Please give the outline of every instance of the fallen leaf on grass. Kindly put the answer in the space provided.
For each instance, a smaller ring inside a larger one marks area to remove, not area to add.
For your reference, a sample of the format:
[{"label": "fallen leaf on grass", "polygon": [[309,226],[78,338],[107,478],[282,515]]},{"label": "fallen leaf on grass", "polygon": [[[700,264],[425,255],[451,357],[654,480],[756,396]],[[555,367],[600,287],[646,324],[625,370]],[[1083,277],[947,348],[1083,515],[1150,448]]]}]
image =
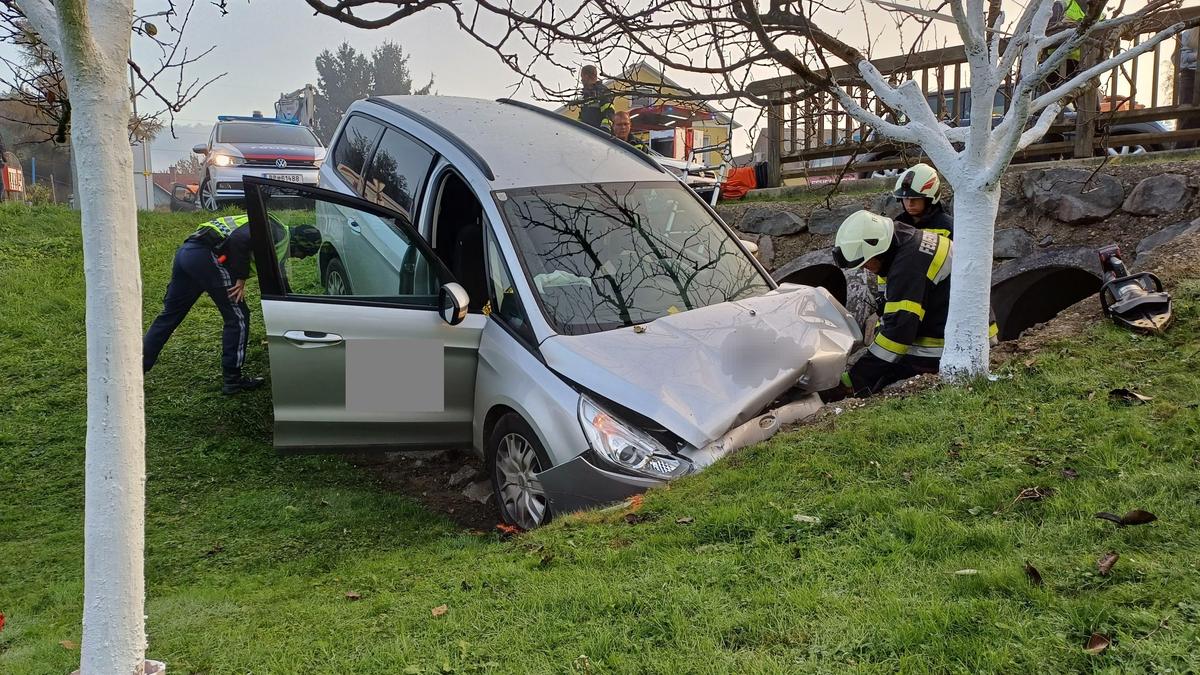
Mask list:
[{"label": "fallen leaf on grass", "polygon": [[436,607],[431,610],[432,617],[440,617],[448,612],[448,605],[444,604]]},{"label": "fallen leaf on grass", "polygon": [[687,517],[682,517],[675,520],[676,524],[684,525],[688,525],[694,523],[694,518],[689,516]]},{"label": "fallen leaf on grass", "polygon": [[641,522],[642,518],[636,513],[626,513],[624,517],[625,522],[631,525]]},{"label": "fallen leaf on grass", "polygon": [[1146,524],[1157,520],[1156,516],[1150,512],[1139,509],[1135,509],[1126,513],[1123,517],[1115,514],[1107,512],[1100,512],[1094,515],[1096,518],[1110,521],[1121,527],[1132,525],[1137,525]]},{"label": "fallen leaf on grass", "polygon": [[1042,587],[1044,583],[1039,571],[1031,564],[1027,560],[1025,563],[1024,570],[1030,582],[1037,586]]},{"label": "fallen leaf on grass", "polygon": [[5,616],[2,611],[1,613],[0,611],[0,631],[2,631],[5,625]]},{"label": "fallen leaf on grass", "polygon": [[1014,500],[1014,502],[1025,501],[1038,501],[1052,496],[1054,492],[1053,488],[1042,488],[1038,486],[1026,488],[1021,491]]},{"label": "fallen leaf on grass", "polygon": [[1075,480],[1078,476],[1078,472],[1070,467],[1068,467],[1061,470],[1060,474],[1064,479],[1069,480]]},{"label": "fallen leaf on grass", "polygon": [[1104,576],[1108,575],[1113,567],[1119,559],[1119,554],[1114,551],[1106,554],[1097,561],[1097,567],[1100,575]]},{"label": "fallen leaf on grass", "polygon": [[546,553],[540,558],[539,562],[539,566],[543,568],[547,567],[553,562],[554,558],[554,553]]},{"label": "fallen leaf on grass", "polygon": [[1027,368],[1031,368],[1037,363],[1036,358],[1030,358],[1023,361],[1023,365]]},{"label": "fallen leaf on grass", "polygon": [[352,591],[348,591],[344,593],[346,600],[354,601],[358,600],[362,597],[359,593]]},{"label": "fallen leaf on grass", "polygon": [[913,474],[911,470],[907,470],[902,473],[902,479],[907,483],[912,483],[913,479]]},{"label": "fallen leaf on grass", "polygon": [[211,548],[203,554],[207,557],[213,557],[218,554],[224,551],[223,545],[219,543],[212,545]]},{"label": "fallen leaf on grass", "polygon": [[811,524],[819,524],[821,521],[819,517],[814,516],[810,516],[802,514],[794,514],[792,518],[795,522]]},{"label": "fallen leaf on grass", "polygon": [[521,533],[521,529],[519,527],[508,525],[504,523],[497,523],[496,528],[504,539]]},{"label": "fallen leaf on grass", "polygon": [[1111,644],[1110,638],[1099,633],[1093,633],[1089,639],[1084,649],[1085,652],[1094,655],[1099,654],[1107,649]]},{"label": "fallen leaf on grass", "polygon": [[1004,509],[998,510],[994,513],[999,514],[1008,509],[1010,509],[1018,503],[1024,501],[1039,501],[1053,495],[1055,491],[1051,488],[1043,488],[1039,486],[1035,486],[1021,490],[1011,503]]},{"label": "fallen leaf on grass", "polygon": [[1137,392],[1124,388],[1110,390],[1109,395],[1110,402],[1119,403],[1126,405],[1138,405],[1146,403],[1152,400],[1152,397],[1145,396]]},{"label": "fallen leaf on grass", "polygon": [[640,509],[643,505],[644,501],[644,495],[634,495],[629,501],[629,507],[632,511],[636,511]]},{"label": "fallen leaf on grass", "polygon": [[969,568],[967,569],[960,569],[952,573],[955,575],[962,576],[977,575],[979,570]]},{"label": "fallen leaf on grass", "polygon": [[73,651],[79,649],[79,643],[69,640],[63,640],[58,643],[65,649]]}]

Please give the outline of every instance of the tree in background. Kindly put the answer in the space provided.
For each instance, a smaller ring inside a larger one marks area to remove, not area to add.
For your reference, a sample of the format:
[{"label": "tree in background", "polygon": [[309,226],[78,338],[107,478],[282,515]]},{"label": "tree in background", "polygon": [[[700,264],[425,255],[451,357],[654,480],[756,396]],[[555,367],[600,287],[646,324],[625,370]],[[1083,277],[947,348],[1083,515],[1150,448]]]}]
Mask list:
[{"label": "tree in background", "polygon": [[170,167],[173,172],[181,174],[200,176],[204,168],[204,163],[197,155],[191,154],[178,160]]},{"label": "tree in background", "polygon": [[408,66],[408,57],[401,46],[390,41],[386,41],[372,52],[371,72],[373,79],[371,90],[372,95],[426,95],[432,92],[433,85],[432,75],[426,85],[414,90],[412,75]]},{"label": "tree in background", "polygon": [[327,144],[332,140],[332,136],[347,109],[354,101],[373,95],[429,94],[433,86],[433,78],[424,86],[414,91],[411,73],[408,67],[408,57],[401,46],[387,40],[374,50],[369,59],[345,41],[333,52],[323,50],[315,60],[318,78],[313,131]]}]

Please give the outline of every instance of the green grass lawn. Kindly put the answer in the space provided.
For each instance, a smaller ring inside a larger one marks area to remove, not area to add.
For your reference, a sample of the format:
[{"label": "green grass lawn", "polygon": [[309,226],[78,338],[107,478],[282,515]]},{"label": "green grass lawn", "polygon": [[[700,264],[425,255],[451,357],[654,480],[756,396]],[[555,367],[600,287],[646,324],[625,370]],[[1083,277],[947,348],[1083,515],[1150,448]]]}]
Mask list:
[{"label": "green grass lawn", "polygon": [[[1200,669],[1200,282],[1176,286],[1177,324],[1164,339],[1140,338],[1105,325],[1001,372],[1000,380],[880,402],[783,435],[648,496],[635,519],[621,512],[574,517],[508,541],[462,529],[381,486],[372,474],[333,456],[278,457],[270,448],[270,398],[266,391],[231,399],[219,394],[219,315],[204,299],[168,345],[147,383],[147,608],[150,657],[166,661],[171,673],[726,672],[1194,672]],[[85,396],[82,266],[77,217],[67,210],[4,207],[0,209],[0,605],[8,623],[0,634],[0,673],[65,673],[78,666],[82,603],[82,521]],[[199,220],[195,214],[143,216],[141,234],[146,323],[158,310],[175,247]],[[1157,523],[1120,529],[1092,514],[1138,508],[1158,514]],[[1113,406],[1107,393],[1126,386],[1154,398],[1147,406]],[[266,370],[261,323],[256,323],[249,370]],[[1096,656],[1082,650],[1093,631],[1112,637],[1114,646]],[[1122,556],[1109,576],[1098,575],[1095,560],[1110,550]],[[1014,501],[1024,488],[1053,489],[1045,499]],[[1043,587],[1026,578],[1026,561],[1040,570]]]}]

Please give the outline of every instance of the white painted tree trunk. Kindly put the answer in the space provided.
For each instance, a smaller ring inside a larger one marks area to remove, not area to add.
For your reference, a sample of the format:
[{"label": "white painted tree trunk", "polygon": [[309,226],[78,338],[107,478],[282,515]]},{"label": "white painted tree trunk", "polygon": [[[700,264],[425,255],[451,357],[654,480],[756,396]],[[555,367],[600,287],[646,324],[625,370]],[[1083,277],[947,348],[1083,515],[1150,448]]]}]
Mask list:
[{"label": "white painted tree trunk", "polygon": [[144,545],[144,398],[141,366],[142,302],[131,150],[127,135],[132,103],[125,73],[131,38],[133,0],[17,0],[35,29],[60,57],[72,106],[72,157],[79,188],[76,197],[81,210],[86,306],[87,366],[87,413],[84,533],[84,599],[81,668],[82,675],[122,675],[143,673],[145,652],[143,551]]},{"label": "white painted tree trunk", "polygon": [[1000,196],[999,184],[973,185],[967,180],[964,186],[955,186],[953,206],[954,216],[954,243],[951,276],[950,310],[945,329],[946,342],[941,363],[941,376],[952,381],[987,374],[990,350],[988,334],[994,230]]}]

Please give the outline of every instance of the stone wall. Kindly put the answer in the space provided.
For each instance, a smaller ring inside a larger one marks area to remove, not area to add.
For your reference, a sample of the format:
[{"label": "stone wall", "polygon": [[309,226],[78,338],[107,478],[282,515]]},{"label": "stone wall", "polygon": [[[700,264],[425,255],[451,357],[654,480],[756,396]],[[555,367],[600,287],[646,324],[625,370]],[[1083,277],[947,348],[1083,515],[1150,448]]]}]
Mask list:
[{"label": "stone wall", "polygon": [[[1131,260],[1137,252],[1191,228],[1200,215],[1200,156],[1163,161],[1127,161],[1096,167],[1064,163],[1032,165],[1008,172],[1002,181],[1002,200],[998,217],[995,250],[997,262],[1031,255],[1041,249],[1061,247],[1098,247],[1117,242]],[[718,204],[717,211],[727,223],[761,246],[763,262],[773,271],[805,254],[832,246],[834,233],[844,217],[861,208],[893,216],[899,214],[899,206],[889,195],[885,180],[846,182],[847,194],[830,194],[828,188],[793,189],[790,200],[750,200]],[[949,211],[953,211],[953,195],[943,196]]]}]

